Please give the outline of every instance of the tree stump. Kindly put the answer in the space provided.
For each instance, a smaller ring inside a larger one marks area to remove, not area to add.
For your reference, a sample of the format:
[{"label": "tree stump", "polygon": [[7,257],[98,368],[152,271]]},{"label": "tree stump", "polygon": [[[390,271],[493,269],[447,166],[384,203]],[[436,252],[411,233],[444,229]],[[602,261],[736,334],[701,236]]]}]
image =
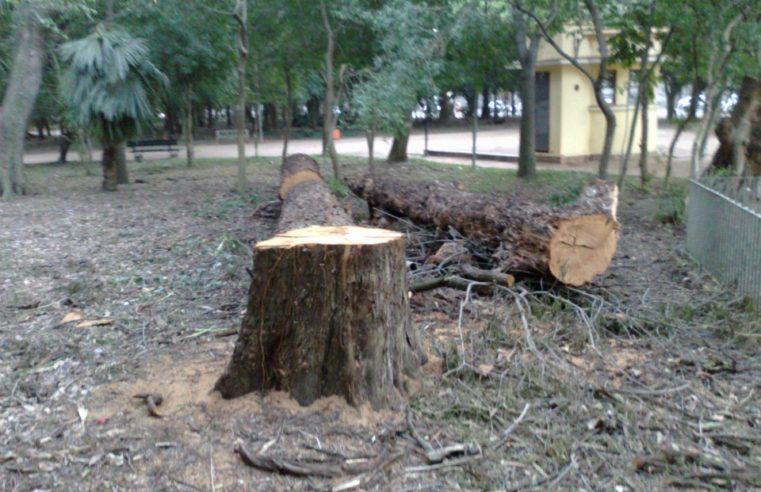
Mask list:
[{"label": "tree stump", "polygon": [[410,317],[404,235],[395,232],[354,226],[320,176],[316,162],[302,154],[286,159],[281,176],[280,196],[283,202],[277,233],[273,238],[257,243],[254,249],[254,265],[247,309],[230,363],[215,387],[227,399],[254,391],[285,390],[303,406],[323,396],[341,395],[354,407],[368,402],[375,409],[388,408],[402,401],[404,375],[413,375],[423,359]]}]

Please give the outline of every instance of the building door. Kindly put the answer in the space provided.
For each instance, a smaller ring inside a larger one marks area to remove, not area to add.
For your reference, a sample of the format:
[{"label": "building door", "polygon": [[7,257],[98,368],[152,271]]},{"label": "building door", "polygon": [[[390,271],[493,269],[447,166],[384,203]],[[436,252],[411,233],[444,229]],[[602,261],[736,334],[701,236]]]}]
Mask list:
[{"label": "building door", "polygon": [[550,116],[550,76],[549,72],[537,72],[535,79],[535,92],[536,96],[535,109],[535,150],[538,152],[549,152]]}]

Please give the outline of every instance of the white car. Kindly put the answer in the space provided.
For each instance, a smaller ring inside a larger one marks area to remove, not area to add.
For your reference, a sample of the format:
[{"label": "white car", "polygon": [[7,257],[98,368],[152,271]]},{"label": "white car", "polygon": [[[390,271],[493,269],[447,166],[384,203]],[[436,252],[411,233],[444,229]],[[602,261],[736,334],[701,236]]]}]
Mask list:
[{"label": "white car", "polygon": [[[728,93],[723,96],[720,102],[720,113],[722,117],[729,116],[734,108],[738,100],[738,95],[735,93]],[[688,113],[691,101],[691,96],[679,98],[675,107],[675,115],[679,118],[686,118]],[[703,118],[705,111],[705,96],[702,92],[699,96],[698,102],[695,113],[695,117],[699,119]]]}]

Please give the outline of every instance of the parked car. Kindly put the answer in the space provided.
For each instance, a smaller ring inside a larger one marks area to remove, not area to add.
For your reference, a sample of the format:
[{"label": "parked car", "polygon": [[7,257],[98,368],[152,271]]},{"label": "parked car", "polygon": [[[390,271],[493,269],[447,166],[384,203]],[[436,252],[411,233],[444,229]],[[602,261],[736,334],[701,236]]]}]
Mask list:
[{"label": "parked car", "polygon": [[[728,93],[723,96],[720,102],[720,114],[723,118],[729,116],[734,108],[738,100],[738,95],[735,93]],[[675,115],[679,118],[686,118],[688,113],[691,101],[691,97],[687,96],[688,97],[683,97],[678,100],[675,107]],[[695,117],[699,119],[704,117],[705,111],[705,94],[700,93],[695,113]]]},{"label": "parked car", "polygon": [[412,111],[412,118],[415,120],[424,120],[428,114],[432,119],[436,119],[439,117],[441,109],[440,105],[435,98],[432,100],[437,101],[429,108],[429,101],[423,100],[419,102],[417,107]]}]

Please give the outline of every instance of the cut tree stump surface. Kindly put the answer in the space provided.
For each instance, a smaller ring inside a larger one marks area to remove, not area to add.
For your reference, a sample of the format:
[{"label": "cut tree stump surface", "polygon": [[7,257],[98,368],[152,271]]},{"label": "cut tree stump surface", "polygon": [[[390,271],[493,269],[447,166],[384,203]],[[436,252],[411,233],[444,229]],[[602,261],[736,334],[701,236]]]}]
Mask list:
[{"label": "cut tree stump surface", "polygon": [[302,245],[347,245],[354,246],[382,244],[394,240],[404,239],[404,235],[400,233],[382,229],[353,226],[339,226],[335,227],[325,226],[312,226],[306,228],[289,231],[279,234],[268,240],[262,241],[256,244],[255,249],[286,248]]}]

